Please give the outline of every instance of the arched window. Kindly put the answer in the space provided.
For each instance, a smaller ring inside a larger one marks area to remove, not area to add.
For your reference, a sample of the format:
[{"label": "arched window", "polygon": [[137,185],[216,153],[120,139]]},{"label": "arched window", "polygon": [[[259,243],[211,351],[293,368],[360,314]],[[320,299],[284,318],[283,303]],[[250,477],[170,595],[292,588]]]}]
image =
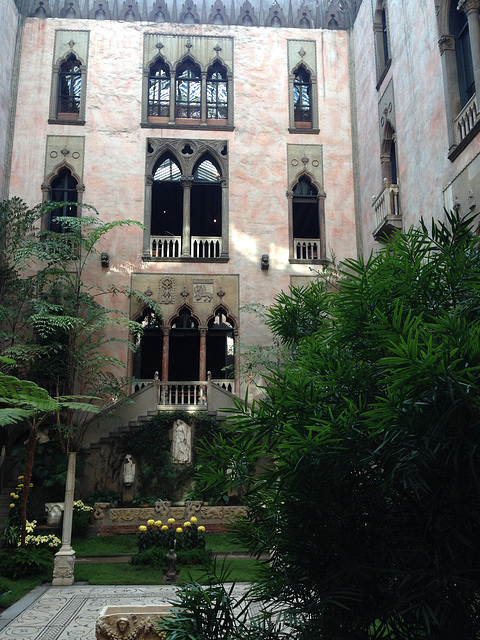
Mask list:
[{"label": "arched window", "polygon": [[162,370],[163,342],[162,320],[150,309],[146,309],[138,321],[141,325],[143,329],[143,335],[137,344],[137,348],[133,358],[133,376],[140,380],[153,380],[157,371],[160,378]]},{"label": "arched window", "polygon": [[72,204],[65,204],[50,212],[47,221],[47,229],[59,233],[68,232],[68,228],[59,221],[56,220],[57,217],[77,217],[77,208],[75,204],[78,200],[77,182],[68,168],[64,168],[59,173],[57,177],[52,180],[50,188],[49,200],[53,202],[68,202]]},{"label": "arched window", "polygon": [[293,89],[294,107],[294,116],[295,126],[298,127],[298,123],[310,123],[311,127],[312,117],[311,88],[311,80],[310,75],[306,69],[301,65],[295,73]]},{"label": "arched window", "polygon": [[383,80],[391,62],[390,58],[387,13],[385,4],[385,0],[378,0],[375,13],[374,28],[376,60],[377,74],[377,88]]},{"label": "arched window", "polygon": [[153,175],[151,225],[151,237],[152,257],[178,257],[181,252],[181,245],[183,226],[183,190],[180,182],[181,176],[181,171],[174,157],[169,153],[160,158],[155,166]]},{"label": "arched window", "polygon": [[60,67],[59,71],[58,84],[57,109],[57,117],[67,114],[69,118],[76,117],[77,119],[80,111],[81,89],[82,81],[80,65],[75,56],[71,55],[67,59]]},{"label": "arched window", "polygon": [[324,194],[319,194],[318,190],[312,183],[308,176],[302,176],[292,190],[290,198],[289,209],[292,242],[290,254],[293,261],[317,261],[325,258],[324,203]]},{"label": "arched window", "polygon": [[158,59],[150,68],[148,82],[148,116],[161,117],[168,117],[170,108],[170,72],[168,67],[162,59]]},{"label": "arched window", "polygon": [[172,320],[169,341],[169,368],[168,379],[172,381],[196,381],[199,379],[200,335],[198,328],[198,323],[188,308],[184,308],[179,311],[178,316]]},{"label": "arched window", "polygon": [[176,99],[175,101],[177,118],[200,119],[201,115],[201,75],[199,67],[189,58],[177,68],[176,79]]},{"label": "arched window", "polygon": [[220,170],[211,157],[207,156],[200,160],[195,167],[193,175],[194,180],[191,193],[190,214],[191,240],[191,252],[193,257],[204,258],[220,258],[221,250],[222,226],[222,191]]},{"label": "arched window", "polygon": [[206,365],[207,371],[210,371],[213,380],[234,379],[234,325],[233,320],[229,318],[226,310],[220,308],[208,324],[208,329],[206,339]]},{"label": "arched window", "polygon": [[457,67],[457,71],[460,99],[460,105],[462,109],[475,92],[475,88],[472,56],[468,22],[467,16],[464,12],[457,9],[457,3],[451,1],[449,20],[450,34],[454,36]]},{"label": "arched window", "polygon": [[228,116],[228,106],[227,73],[224,67],[216,61],[209,70],[207,76],[207,119],[222,119],[226,120]]}]

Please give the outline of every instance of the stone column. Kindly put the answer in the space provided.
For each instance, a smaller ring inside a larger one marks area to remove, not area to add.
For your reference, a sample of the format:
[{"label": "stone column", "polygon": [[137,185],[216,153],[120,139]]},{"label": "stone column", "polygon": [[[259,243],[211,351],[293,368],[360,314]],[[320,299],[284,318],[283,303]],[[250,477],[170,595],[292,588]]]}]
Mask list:
[{"label": "stone column", "polygon": [[151,238],[152,196],[153,175],[147,175],[145,179],[145,196],[144,219],[143,242],[143,257],[147,258],[151,257]]},{"label": "stone column", "polygon": [[176,72],[175,70],[171,70],[170,75],[170,94],[169,117],[169,124],[175,124],[175,107],[176,85],[176,80],[175,76]]},{"label": "stone column", "polygon": [[234,392],[239,395],[240,391],[240,361],[239,338],[239,333],[238,328],[235,327],[233,332],[234,346],[234,379],[235,387]]},{"label": "stone column", "polygon": [[163,327],[163,342],[162,365],[161,379],[163,383],[164,382],[168,381],[169,365],[169,339],[170,327]]},{"label": "stone column", "polygon": [[290,259],[295,259],[296,257],[295,249],[294,245],[293,226],[293,191],[289,190],[286,193],[287,198],[288,218],[288,229],[289,249],[289,253]]},{"label": "stone column", "polygon": [[207,378],[206,373],[206,340],[207,328],[199,328],[200,337],[199,370],[199,381],[206,381]]},{"label": "stone column", "polygon": [[[479,20],[480,10],[480,0],[460,0],[458,7],[459,10],[463,10],[467,16],[470,39],[475,87],[476,93],[480,94],[480,24]],[[477,97],[477,107],[478,105],[478,95]]]},{"label": "stone column", "polygon": [[221,211],[222,219],[222,241],[220,257],[224,258],[228,258],[229,252],[229,222],[228,195],[229,191],[228,186],[228,182],[225,178],[221,180],[222,196],[222,213]]},{"label": "stone column", "polygon": [[441,56],[445,95],[445,101],[447,117],[449,151],[453,150],[457,143],[455,137],[455,132],[453,126],[453,121],[460,111],[460,100],[456,58],[455,45],[455,39],[453,35],[446,34],[441,36],[438,42]]},{"label": "stone column", "polygon": [[182,241],[182,257],[191,257],[191,251],[190,246],[191,242],[190,237],[190,204],[191,190],[194,180],[193,176],[181,176],[181,182],[183,189],[183,218]]},{"label": "stone column", "polygon": [[74,571],[75,553],[71,546],[71,542],[73,515],[73,509],[75,481],[76,453],[69,453],[65,497],[65,504],[62,535],[62,548],[55,554],[52,585],[59,586],[69,586],[73,584],[74,580]]},{"label": "stone column", "polygon": [[201,75],[201,120],[200,124],[203,126],[207,126],[207,72],[202,70]]}]

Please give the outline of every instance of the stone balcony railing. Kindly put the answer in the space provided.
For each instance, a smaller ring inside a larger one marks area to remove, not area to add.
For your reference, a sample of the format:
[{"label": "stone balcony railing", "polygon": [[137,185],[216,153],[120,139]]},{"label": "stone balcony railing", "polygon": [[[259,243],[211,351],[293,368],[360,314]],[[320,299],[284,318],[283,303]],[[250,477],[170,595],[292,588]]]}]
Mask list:
[{"label": "stone balcony railing", "polygon": [[474,94],[467,103],[462,110],[454,120],[454,126],[455,142],[457,145],[462,142],[479,121],[480,119],[480,113],[477,107],[476,93]]},{"label": "stone balcony railing", "polygon": [[[159,381],[155,381],[156,396],[156,405],[157,410],[171,410],[175,408],[192,409],[199,411],[207,410],[209,407],[209,395],[212,395],[212,387],[233,394],[235,393],[235,381],[232,379],[215,379],[207,381],[171,381],[165,382]],[[146,380],[137,379],[133,386],[132,393],[138,392],[152,384],[152,379]]]},{"label": "stone balcony railing", "polygon": [[320,239],[302,238],[294,238],[294,255],[295,259],[300,260],[315,260],[319,259],[320,255]]},{"label": "stone balcony railing", "polygon": [[386,178],[384,180],[384,187],[378,196],[372,196],[372,205],[374,212],[374,228],[373,235],[376,240],[389,235],[394,231],[402,229],[402,218],[399,205],[399,186],[395,184],[389,184]]},{"label": "stone balcony railing", "polygon": [[[152,258],[179,258],[182,254],[182,240],[181,236],[152,236],[150,238],[150,254]],[[191,257],[196,258],[220,258],[222,251],[222,237],[198,236],[191,236]]]}]

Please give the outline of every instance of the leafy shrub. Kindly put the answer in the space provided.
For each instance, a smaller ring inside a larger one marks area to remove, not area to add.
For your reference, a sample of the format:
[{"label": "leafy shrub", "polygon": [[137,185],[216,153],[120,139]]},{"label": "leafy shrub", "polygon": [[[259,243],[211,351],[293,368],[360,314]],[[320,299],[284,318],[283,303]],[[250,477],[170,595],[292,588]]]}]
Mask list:
[{"label": "leafy shrub", "polygon": [[93,506],[95,503],[100,502],[109,503],[111,507],[115,507],[121,502],[122,498],[121,494],[113,491],[104,490],[102,491],[98,491],[88,494],[86,501],[87,505]]},{"label": "leafy shrub", "polygon": [[177,564],[184,565],[194,565],[198,564],[207,565],[211,562],[212,552],[205,549],[196,548],[198,549],[181,550],[177,552]]},{"label": "leafy shrub", "polygon": [[91,515],[93,511],[93,507],[84,504],[82,500],[78,500],[73,502],[72,536],[79,537],[86,537],[89,530]]},{"label": "leafy shrub", "polygon": [[165,560],[166,553],[165,549],[154,547],[139,553],[132,558],[131,564],[135,566],[141,565],[145,565],[157,567],[162,569],[166,569],[166,558]]},{"label": "leafy shrub", "polygon": [[0,603],[1,605],[1,600],[4,595],[6,595],[11,592],[11,588],[9,583],[5,580],[0,578]]},{"label": "leafy shrub", "polygon": [[147,521],[147,525],[140,525],[139,530],[138,547],[140,552],[153,548],[158,548],[167,550],[173,548],[177,551],[181,550],[198,549],[204,549],[206,545],[205,534],[204,536],[205,528],[196,524],[196,518],[192,516],[191,520],[184,523],[183,527],[176,526],[174,518],[169,518],[168,524],[164,524],[159,520],[156,521],[152,520]]},{"label": "leafy shrub", "polygon": [[11,550],[5,550],[0,553],[0,571],[3,576],[14,580],[28,576],[39,575],[53,571],[53,559],[51,554],[46,548],[18,548]]}]

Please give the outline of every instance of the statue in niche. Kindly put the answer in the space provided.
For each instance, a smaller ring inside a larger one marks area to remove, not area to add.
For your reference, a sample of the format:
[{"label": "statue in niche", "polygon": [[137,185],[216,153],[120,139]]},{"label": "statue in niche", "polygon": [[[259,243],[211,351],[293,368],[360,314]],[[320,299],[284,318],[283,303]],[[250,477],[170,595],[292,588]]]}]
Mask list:
[{"label": "statue in niche", "polygon": [[136,466],[132,459],[131,454],[127,454],[124,461],[123,468],[123,484],[127,487],[132,486],[135,480],[135,476]]},{"label": "statue in niche", "polygon": [[191,435],[190,428],[186,423],[181,420],[177,420],[174,422],[173,435],[173,440],[172,453],[173,461],[180,464],[191,463]]}]

